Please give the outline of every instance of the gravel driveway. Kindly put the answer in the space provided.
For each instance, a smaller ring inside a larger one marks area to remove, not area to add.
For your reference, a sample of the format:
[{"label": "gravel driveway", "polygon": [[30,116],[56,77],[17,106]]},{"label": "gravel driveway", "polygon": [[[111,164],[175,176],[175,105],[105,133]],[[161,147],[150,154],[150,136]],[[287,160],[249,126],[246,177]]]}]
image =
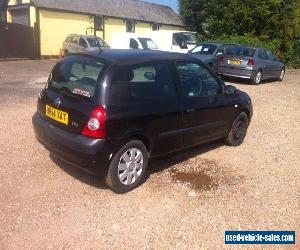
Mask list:
[{"label": "gravel driveway", "polygon": [[222,142],[216,142],[152,161],[148,180],[139,188],[125,195],[116,195],[109,190],[101,179],[86,174],[55,159],[35,140],[31,123],[31,118],[36,108],[36,96],[43,85],[54,62],[50,61],[21,61],[17,62],[0,62],[0,233],[0,249],[83,248],[161,248],[216,249],[227,248],[224,244],[224,230],[295,230],[297,239],[296,248],[300,249],[300,109],[300,71],[288,71],[285,82],[269,82],[256,86],[240,83],[233,84],[251,95],[254,106],[254,116],[245,141],[242,146],[235,148],[225,146]]}]

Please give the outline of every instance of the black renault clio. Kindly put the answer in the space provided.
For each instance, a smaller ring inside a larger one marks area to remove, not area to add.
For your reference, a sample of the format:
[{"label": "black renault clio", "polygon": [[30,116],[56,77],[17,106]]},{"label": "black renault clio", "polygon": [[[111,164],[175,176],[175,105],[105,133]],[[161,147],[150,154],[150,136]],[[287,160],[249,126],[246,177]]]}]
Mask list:
[{"label": "black renault clio", "polygon": [[39,95],[37,109],[32,120],[37,140],[56,156],[73,165],[82,168],[91,173],[98,173],[104,171],[106,184],[117,193],[124,193],[137,187],[142,181],[146,173],[149,158],[165,154],[218,139],[224,139],[227,145],[238,146],[243,142],[252,114],[252,104],[248,95],[232,86],[227,86],[199,60],[188,55],[154,51],[109,50],[91,54],[70,55],[55,65],[44,88]]}]

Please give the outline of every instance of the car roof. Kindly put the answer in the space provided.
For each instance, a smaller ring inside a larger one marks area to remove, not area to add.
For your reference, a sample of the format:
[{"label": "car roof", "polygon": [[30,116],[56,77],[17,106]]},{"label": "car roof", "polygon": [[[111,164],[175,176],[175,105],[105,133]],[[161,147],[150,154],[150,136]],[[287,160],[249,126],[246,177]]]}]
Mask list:
[{"label": "car roof", "polygon": [[98,52],[89,52],[78,54],[77,55],[93,56],[94,57],[107,61],[111,64],[117,64],[124,65],[129,64],[143,63],[150,62],[154,60],[156,61],[163,60],[189,60],[200,62],[202,62],[198,59],[196,59],[192,56],[187,54],[177,53],[173,53],[161,51],[153,50],[144,50],[122,49],[105,49]]},{"label": "car roof", "polygon": [[99,37],[92,35],[88,35],[74,34],[69,34],[68,37],[75,36],[83,37],[88,38],[99,38]]},{"label": "car roof", "polygon": [[221,42],[200,42],[196,44],[198,45],[196,46],[199,46],[203,44],[209,44],[218,46],[227,45],[234,45],[238,46],[240,45],[235,43]]}]

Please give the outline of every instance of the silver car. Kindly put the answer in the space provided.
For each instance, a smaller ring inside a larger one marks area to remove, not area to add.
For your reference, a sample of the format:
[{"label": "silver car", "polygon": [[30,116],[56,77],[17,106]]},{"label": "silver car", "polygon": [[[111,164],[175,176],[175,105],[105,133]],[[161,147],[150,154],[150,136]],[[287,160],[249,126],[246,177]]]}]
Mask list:
[{"label": "silver car", "polygon": [[109,45],[102,39],[98,37],[94,36],[85,36],[81,35],[71,34],[66,39],[63,44],[62,50],[65,56],[69,54],[77,53],[88,52],[96,51],[100,49],[104,49],[109,48]]},{"label": "silver car", "polygon": [[285,66],[281,61],[277,60],[274,54],[268,50],[263,48],[257,48],[238,46],[233,46],[228,49],[226,54],[219,57],[218,64],[218,73],[222,76],[236,77],[238,78],[249,79],[254,84],[259,84],[263,80],[272,79],[276,79],[280,81],[283,81],[285,74]]}]

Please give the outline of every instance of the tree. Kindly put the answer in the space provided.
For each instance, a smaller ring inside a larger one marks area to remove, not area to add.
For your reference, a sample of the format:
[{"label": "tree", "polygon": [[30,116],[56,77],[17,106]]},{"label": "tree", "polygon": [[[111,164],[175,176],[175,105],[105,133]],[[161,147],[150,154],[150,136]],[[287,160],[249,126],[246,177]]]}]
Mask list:
[{"label": "tree", "polygon": [[258,38],[261,41],[266,43],[270,42],[279,43],[278,49],[284,54],[286,59],[289,60],[295,45],[295,39],[296,33],[299,34],[300,5],[299,0],[208,0],[179,0],[180,13],[186,25],[192,30],[197,31],[201,39],[218,39],[221,37],[253,37],[253,41]]}]

